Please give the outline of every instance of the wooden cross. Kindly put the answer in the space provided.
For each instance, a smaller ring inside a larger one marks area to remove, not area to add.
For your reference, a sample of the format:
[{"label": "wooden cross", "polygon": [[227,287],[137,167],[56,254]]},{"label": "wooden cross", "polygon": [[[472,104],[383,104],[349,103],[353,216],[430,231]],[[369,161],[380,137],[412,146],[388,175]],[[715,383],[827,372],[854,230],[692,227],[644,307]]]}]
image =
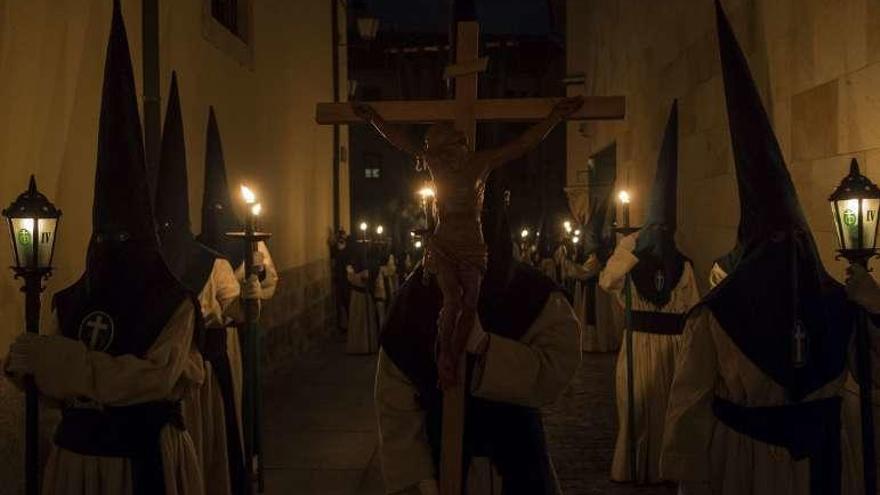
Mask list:
[{"label": "wooden cross", "polygon": [[[386,121],[393,123],[431,123],[441,121],[454,121],[455,127],[466,135],[470,148],[474,150],[476,138],[476,125],[478,121],[506,122],[535,122],[544,120],[561,98],[485,99],[477,99],[478,73],[486,70],[487,58],[479,58],[479,25],[475,20],[457,23],[456,63],[445,70],[445,77],[455,77],[455,98],[451,100],[365,102],[375,109]],[[444,392],[440,484],[440,495],[460,495],[462,491],[462,460],[463,450],[465,386],[460,385]],[[625,98],[621,96],[606,97],[586,97],[582,108],[567,119],[571,120],[609,120],[622,119],[625,115]],[[355,114],[350,103],[318,103],[315,120],[320,124],[350,124],[364,122]],[[462,368],[459,383],[463,382],[463,365],[465,360],[461,359]]]}]

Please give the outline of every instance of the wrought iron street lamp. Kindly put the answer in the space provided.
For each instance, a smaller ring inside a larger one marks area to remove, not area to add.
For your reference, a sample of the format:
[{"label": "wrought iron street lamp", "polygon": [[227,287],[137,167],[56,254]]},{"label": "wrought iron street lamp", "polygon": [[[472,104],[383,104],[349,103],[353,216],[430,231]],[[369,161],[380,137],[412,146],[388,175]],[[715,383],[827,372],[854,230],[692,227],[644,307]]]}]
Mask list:
[{"label": "wrought iron street lamp", "polygon": [[[37,189],[35,178],[31,175],[28,190],[18,197],[2,214],[7,220],[12,247],[15,277],[24,279],[26,330],[29,333],[39,333],[40,294],[43,290],[42,282],[51,275],[58,223],[62,213]],[[26,404],[25,409],[25,470],[26,494],[34,495],[39,492],[39,441],[38,424],[39,420],[38,395],[32,377],[25,377]]]},{"label": "wrought iron street lamp", "polygon": [[852,263],[857,263],[866,266],[869,259],[877,255],[877,245],[878,209],[880,209],[880,188],[860,173],[857,161],[853,159],[850,166],[850,172],[841,182],[829,198],[831,205],[839,249],[839,255]]},{"label": "wrought iron street lamp", "polygon": [[[852,159],[849,173],[829,197],[839,249],[838,256],[846,259],[851,264],[857,264],[867,268],[868,262],[871,258],[877,256],[877,217],[880,206],[880,188],[859,172],[858,160]],[[861,420],[865,494],[875,494],[877,488],[876,459],[872,397],[873,390],[870,345],[865,312],[861,310],[857,319],[856,336],[857,372],[859,376]]]}]

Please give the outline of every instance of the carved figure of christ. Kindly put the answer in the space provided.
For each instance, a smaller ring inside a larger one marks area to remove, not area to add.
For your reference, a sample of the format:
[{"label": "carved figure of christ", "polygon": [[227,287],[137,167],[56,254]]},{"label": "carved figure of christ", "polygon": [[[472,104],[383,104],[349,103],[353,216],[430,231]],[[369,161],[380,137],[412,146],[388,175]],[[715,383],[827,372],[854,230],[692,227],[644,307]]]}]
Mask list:
[{"label": "carved figure of christ", "polygon": [[443,296],[443,303],[438,322],[439,336],[438,374],[444,391],[458,384],[458,363],[475,322],[477,303],[482,275],[486,268],[487,254],[480,223],[485,182],[491,172],[502,165],[518,158],[540,143],[554,127],[582,106],[584,98],[574,97],[561,100],[545,119],[532,127],[517,139],[500,148],[473,152],[465,135],[446,123],[435,124],[427,131],[423,147],[417,144],[401,129],[388,124],[369,104],[352,103],[355,114],[369,123],[395,147],[426,163],[435,186],[437,222],[434,232],[429,236],[425,270],[435,276]]}]

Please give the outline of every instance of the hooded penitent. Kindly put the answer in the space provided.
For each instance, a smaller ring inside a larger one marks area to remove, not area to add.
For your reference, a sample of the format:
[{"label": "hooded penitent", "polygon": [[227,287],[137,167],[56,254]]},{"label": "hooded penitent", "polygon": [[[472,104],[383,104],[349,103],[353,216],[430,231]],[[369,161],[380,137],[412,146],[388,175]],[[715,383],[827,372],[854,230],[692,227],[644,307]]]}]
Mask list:
[{"label": "hooded penitent", "polygon": [[[127,354],[143,357],[181,304],[195,303],[168,269],[160,253],[151,206],[134,81],[125,29],[118,0],[114,4],[113,19],[106,56],[99,128],[93,212],[93,232],[88,249],[85,272],[76,283],[56,295],[54,302],[61,332],[64,336],[84,342],[91,350],[118,356]],[[131,458],[132,474],[135,493],[165,493],[158,433],[165,425],[179,421],[179,412],[172,403],[155,402],[119,408],[89,409],[66,408],[55,438],[57,446],[80,454]]]},{"label": "hooded penitent", "polygon": [[[483,235],[488,248],[488,267],[482,283],[478,310],[480,321],[485,331],[513,339],[519,339],[526,333],[543,309],[552,292],[560,290],[553,282],[532,268],[513,259],[513,246],[501,184],[495,177],[491,176],[486,187],[482,217]],[[442,397],[437,385],[438,378],[434,358],[438,314],[442,305],[442,294],[434,279],[424,284],[423,269],[420,265],[402,285],[393,304],[387,321],[380,334],[380,343],[387,356],[412,382],[418,390],[421,403],[428,412],[428,435],[434,449],[435,464],[439,458],[439,437]],[[524,493],[552,493],[552,483],[539,411],[528,408],[482,400],[469,397],[465,454],[490,456],[500,469],[506,486],[517,486]]]},{"label": "hooded penitent", "polygon": [[184,134],[176,73],[173,72],[163,132],[155,202],[155,214],[163,255],[169,267],[182,283],[195,294],[201,293],[211,273],[215,261],[220,255],[196,241],[191,231],[189,208],[187,171]]},{"label": "hooded penitent", "polygon": [[649,201],[645,224],[639,233],[634,254],[640,259],[630,273],[631,278],[641,297],[659,308],[668,304],[672,293],[680,280],[686,260],[675,244],[676,220],[677,216],[678,120],[677,102],[674,102],[669,116],[656,170],[654,182]]},{"label": "hooded penitent", "polygon": [[198,237],[198,241],[218,252],[228,259],[233,268],[239,267],[244,259],[244,250],[240,241],[232,239],[226,237],[225,233],[243,230],[243,224],[235,214],[227,180],[225,164],[219,130],[213,107],[209,111],[209,116],[206,141],[205,181],[202,208],[202,231]]},{"label": "hooded penitent", "polygon": [[591,207],[590,215],[584,228],[583,233],[583,255],[588,256],[595,253],[601,262],[605,262],[611,253],[610,247],[612,242],[606,234],[606,224],[613,191],[613,187],[609,187],[603,196],[594,201]]},{"label": "hooded penitent", "polygon": [[727,278],[706,297],[704,302],[711,310],[721,326],[743,353],[774,381],[784,388],[791,400],[798,401],[840,375],[844,369],[854,314],[841,286],[827,274],[820,260],[815,243],[800,207],[795,190],[770,123],[748,68],[747,63],[721,7],[716,3],[717,23],[729,123],[739,191],[741,212],[737,243],[738,261]]}]

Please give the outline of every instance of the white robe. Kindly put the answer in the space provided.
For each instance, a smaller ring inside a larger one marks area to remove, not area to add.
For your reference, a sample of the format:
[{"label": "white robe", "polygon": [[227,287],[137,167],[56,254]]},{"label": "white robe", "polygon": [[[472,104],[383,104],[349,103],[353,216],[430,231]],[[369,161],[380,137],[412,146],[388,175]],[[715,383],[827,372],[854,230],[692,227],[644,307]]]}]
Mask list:
[{"label": "white robe", "polygon": [[[661,461],[661,474],[666,479],[683,482],[687,492],[720,495],[809,495],[809,459],[794,461],[786,449],[758,441],[733,430],[715,418],[711,404],[716,395],[733,403],[754,406],[777,406],[789,404],[784,389],[762,371],[742,353],[720,325],[708,308],[702,307],[694,311],[686,325],[682,350],[678,361],[667,413],[667,424]],[[842,494],[855,494],[855,484],[859,477],[845,425],[841,440],[842,472]],[[817,400],[840,395],[849,372],[845,372],[808,396],[805,401]]]},{"label": "white robe", "polygon": [[[571,307],[561,294],[554,294],[525,335],[518,342],[492,334],[487,352],[481,359],[482,373],[476,373],[470,392],[476,397],[531,407],[541,407],[553,403],[569,383],[581,361],[578,324]],[[433,485],[436,478],[429,444],[425,431],[425,413],[417,399],[417,390],[410,381],[394,364],[384,352],[380,351],[376,380],[375,395],[380,434],[380,458],[387,493],[418,493],[417,485]],[[470,480],[487,479],[486,470],[475,474],[476,464],[486,465],[485,459],[472,462]],[[488,492],[470,486],[466,495],[484,495]]]},{"label": "white robe", "polygon": [[[349,307],[349,322],[347,335],[346,354],[371,354],[378,351],[378,321],[377,308],[373,297],[365,292],[351,289]],[[365,270],[356,274],[353,268],[350,264],[347,268],[348,281],[354,287],[367,291],[368,277]]]},{"label": "white robe", "polygon": [[[176,310],[143,359],[128,354],[115,357],[105,353],[89,350],[82,342],[57,335],[47,337],[34,366],[36,383],[42,395],[59,402],[84,398],[104,406],[124,406],[153,401],[180,399],[202,383],[205,375],[203,362],[193,343],[194,309],[190,301],[186,299]],[[46,495],[124,495],[133,493],[130,461],[125,458],[86,456],[53,446],[44,472],[42,493]],[[167,495],[199,495],[204,493],[201,469],[189,433],[168,425],[160,431],[160,440]]]},{"label": "white robe", "polygon": [[[627,346],[622,344],[618,357],[616,373],[616,399],[618,411],[618,431],[611,471],[611,479],[615,481],[635,481],[639,483],[655,483],[661,481],[659,467],[669,393],[675,371],[676,358],[681,349],[682,336],[678,335],[655,334],[643,332],[632,332],[634,395],[634,423],[632,430],[635,437],[636,463],[636,480],[632,479],[630,469],[631,464],[627,363]],[[699,302],[700,298],[691,263],[686,261],[682,274],[676,286],[672,291],[670,300],[663,308],[658,308],[640,296],[636,287],[631,284],[631,308],[635,311],[656,311],[666,313],[685,314]],[[625,308],[624,282],[628,273],[638,263],[638,258],[628,251],[618,246],[600,276],[600,286],[614,294],[620,307]]]},{"label": "white robe", "polygon": [[[220,384],[210,362],[205,361],[205,379],[203,385],[183,400],[183,415],[201,463],[205,484],[205,493],[213,495],[222,495],[231,493],[231,486],[228,461],[226,418]],[[229,262],[224,259],[216,259],[211,274],[199,296],[205,328],[223,328],[234,336],[234,331],[225,327],[230,321],[227,311],[240,296],[240,285]]]},{"label": "white robe", "polygon": [[[568,272],[578,281],[573,296],[575,314],[581,323],[582,335],[581,347],[583,352],[614,352],[619,349],[623,331],[623,311],[615,300],[613,296],[597,285],[595,291],[595,297],[591,299],[586,285],[587,280],[599,274],[586,268],[586,262],[582,265],[570,262]],[[588,305],[595,305],[595,324],[588,324],[587,319]]]}]

